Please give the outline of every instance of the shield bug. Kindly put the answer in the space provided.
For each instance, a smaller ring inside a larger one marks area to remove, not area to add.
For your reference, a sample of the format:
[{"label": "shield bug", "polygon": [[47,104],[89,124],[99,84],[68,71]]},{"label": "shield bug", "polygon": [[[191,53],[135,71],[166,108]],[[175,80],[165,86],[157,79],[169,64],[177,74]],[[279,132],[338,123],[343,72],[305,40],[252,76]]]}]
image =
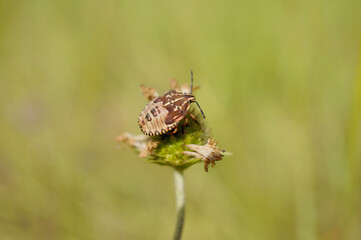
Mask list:
[{"label": "shield bug", "polygon": [[193,88],[193,73],[191,70],[191,89],[190,93],[184,93],[171,90],[153,100],[144,108],[139,117],[138,122],[141,130],[145,135],[154,136],[170,133],[172,134],[177,132],[177,126],[180,121],[185,118],[185,124],[189,121],[185,117],[188,113],[195,121],[197,121],[195,117],[188,111],[192,102],[195,102],[199,108],[204,118],[205,118],[204,114],[194,95],[192,94]]}]

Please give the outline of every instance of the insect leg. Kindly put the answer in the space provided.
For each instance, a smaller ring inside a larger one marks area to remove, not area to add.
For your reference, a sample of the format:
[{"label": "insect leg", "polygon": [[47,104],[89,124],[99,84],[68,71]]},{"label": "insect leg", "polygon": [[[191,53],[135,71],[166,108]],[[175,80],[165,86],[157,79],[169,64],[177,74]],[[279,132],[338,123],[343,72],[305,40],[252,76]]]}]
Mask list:
[{"label": "insect leg", "polygon": [[196,118],[192,113],[188,112],[188,113],[196,123],[200,124]]},{"label": "insect leg", "polygon": [[182,134],[185,134],[185,127],[188,123],[188,118],[187,117],[183,118],[185,119],[184,124],[183,122],[182,126],[181,130],[182,128]]},{"label": "insect leg", "polygon": [[184,126],[186,126],[188,124],[188,120],[185,116],[184,120],[185,118],[185,121],[183,125]]}]

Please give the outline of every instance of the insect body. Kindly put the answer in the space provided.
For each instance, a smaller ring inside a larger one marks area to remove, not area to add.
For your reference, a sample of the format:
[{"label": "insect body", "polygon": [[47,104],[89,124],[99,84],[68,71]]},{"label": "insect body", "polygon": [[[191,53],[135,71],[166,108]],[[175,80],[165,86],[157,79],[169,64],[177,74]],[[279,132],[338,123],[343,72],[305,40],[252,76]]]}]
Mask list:
[{"label": "insect body", "polygon": [[193,74],[191,71],[191,93],[188,94],[175,91],[176,90],[171,90],[155,99],[148,104],[141,113],[138,120],[139,125],[142,132],[146,135],[152,136],[156,135],[160,135],[168,133],[175,133],[177,130],[177,125],[183,118],[188,119],[184,117],[188,114],[194,119],[196,120],[194,116],[190,113],[188,111],[192,102],[196,103],[200,109],[204,118],[205,118],[202,110],[197,102],[195,97],[192,93],[193,85]]}]

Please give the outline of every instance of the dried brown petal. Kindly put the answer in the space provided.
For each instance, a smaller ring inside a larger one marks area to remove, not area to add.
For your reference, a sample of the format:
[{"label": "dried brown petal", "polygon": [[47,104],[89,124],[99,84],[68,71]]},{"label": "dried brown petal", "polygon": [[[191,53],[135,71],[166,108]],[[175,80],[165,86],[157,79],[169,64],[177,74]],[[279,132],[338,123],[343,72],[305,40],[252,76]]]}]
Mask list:
[{"label": "dried brown petal", "polygon": [[[170,81],[171,89],[176,90],[178,92],[186,93],[190,93],[191,91],[191,86],[187,84],[179,85],[178,84],[176,80],[175,79],[171,79]],[[200,87],[198,86],[193,86],[193,91],[197,90]]]},{"label": "dried brown petal", "polygon": [[141,158],[143,158],[147,156],[152,154],[153,151],[157,146],[159,142],[157,141],[149,141],[148,143],[147,141],[146,148],[142,150],[139,156]]},{"label": "dried brown petal", "polygon": [[142,89],[143,95],[150,101],[158,97],[159,95],[155,88],[146,87],[142,85],[140,86]]},{"label": "dried brown petal", "polygon": [[217,147],[218,143],[211,138],[209,138],[207,144],[203,145],[199,145],[191,144],[185,146],[196,152],[194,152],[184,151],[183,153],[187,155],[193,156],[196,158],[201,158],[201,160],[205,162],[204,168],[206,172],[208,172],[208,168],[210,163],[213,168],[215,165],[215,161],[223,160],[222,159],[224,150],[221,149]]},{"label": "dried brown petal", "polygon": [[135,147],[138,151],[142,151],[147,148],[145,147],[147,146],[146,143],[149,137],[145,135],[134,135],[126,132],[116,137],[116,140],[119,142],[124,142],[131,146],[131,147]]}]

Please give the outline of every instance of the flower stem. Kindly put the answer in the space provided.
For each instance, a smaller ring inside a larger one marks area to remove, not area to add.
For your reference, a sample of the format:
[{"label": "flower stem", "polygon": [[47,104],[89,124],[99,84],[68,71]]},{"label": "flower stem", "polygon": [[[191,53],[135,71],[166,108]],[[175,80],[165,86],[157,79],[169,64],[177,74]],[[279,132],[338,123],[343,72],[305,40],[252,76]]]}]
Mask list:
[{"label": "flower stem", "polygon": [[180,240],[181,238],[184,223],[185,209],[185,197],[184,184],[184,180],[183,171],[178,169],[175,169],[174,174],[175,189],[176,207],[177,215],[176,226],[173,240]]}]

